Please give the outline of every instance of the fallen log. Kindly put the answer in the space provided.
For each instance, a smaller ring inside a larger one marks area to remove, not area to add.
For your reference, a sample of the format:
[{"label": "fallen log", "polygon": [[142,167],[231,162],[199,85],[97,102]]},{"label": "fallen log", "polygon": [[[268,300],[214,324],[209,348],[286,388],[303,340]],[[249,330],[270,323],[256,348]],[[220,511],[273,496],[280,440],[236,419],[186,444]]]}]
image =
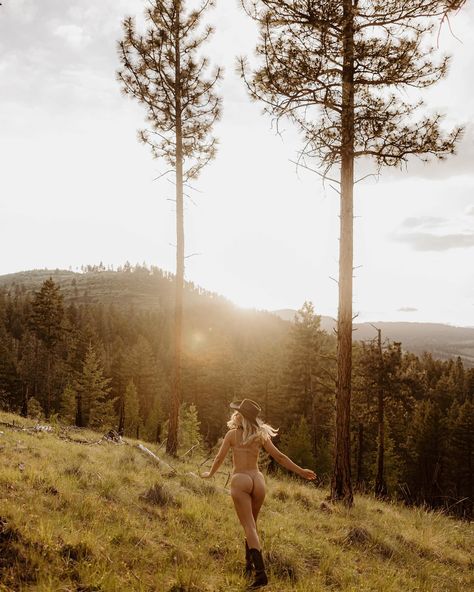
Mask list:
[{"label": "fallen log", "polygon": [[141,444],[137,444],[137,448],[155,460],[160,466],[165,467],[173,472],[177,474],[178,473],[176,469],[169,464],[164,461],[150,450],[148,448]]}]

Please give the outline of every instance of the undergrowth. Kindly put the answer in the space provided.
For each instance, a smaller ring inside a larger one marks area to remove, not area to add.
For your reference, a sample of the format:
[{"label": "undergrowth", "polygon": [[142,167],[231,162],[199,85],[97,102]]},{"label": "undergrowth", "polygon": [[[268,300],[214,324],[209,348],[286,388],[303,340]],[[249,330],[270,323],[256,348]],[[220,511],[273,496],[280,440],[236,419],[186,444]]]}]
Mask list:
[{"label": "undergrowth", "polygon": [[[228,466],[211,482],[197,478],[198,462],[165,459],[163,452],[146,445],[173,465],[176,471],[163,472],[151,459],[136,448],[136,440],[122,446],[99,440],[101,435],[83,430],[66,432],[57,425],[52,433],[21,431],[33,422],[0,412],[0,588],[2,592],[35,590],[41,592],[235,592],[247,589],[243,575],[244,541],[227,489]],[[268,495],[258,522],[269,573],[268,592],[460,592],[474,589],[473,562],[474,535],[472,525],[433,512],[380,502],[368,496],[357,496],[352,510],[327,502],[327,491],[293,478],[267,477]]]}]

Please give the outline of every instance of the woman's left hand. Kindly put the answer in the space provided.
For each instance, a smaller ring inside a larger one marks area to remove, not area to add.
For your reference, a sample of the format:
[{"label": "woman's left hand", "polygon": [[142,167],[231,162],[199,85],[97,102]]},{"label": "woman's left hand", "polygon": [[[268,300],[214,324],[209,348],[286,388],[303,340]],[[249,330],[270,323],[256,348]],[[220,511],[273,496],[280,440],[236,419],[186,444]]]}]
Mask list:
[{"label": "woman's left hand", "polygon": [[201,476],[203,479],[207,479],[211,477],[211,475],[209,471],[207,472],[205,472],[201,474]]}]

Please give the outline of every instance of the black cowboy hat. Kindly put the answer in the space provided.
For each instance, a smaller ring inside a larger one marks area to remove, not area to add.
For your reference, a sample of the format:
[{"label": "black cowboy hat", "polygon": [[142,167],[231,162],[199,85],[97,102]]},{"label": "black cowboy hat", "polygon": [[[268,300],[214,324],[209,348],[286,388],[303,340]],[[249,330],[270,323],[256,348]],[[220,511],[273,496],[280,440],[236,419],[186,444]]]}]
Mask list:
[{"label": "black cowboy hat", "polygon": [[230,405],[231,408],[237,411],[242,415],[249,421],[254,425],[258,427],[257,417],[261,410],[260,406],[254,401],[249,399],[243,399],[242,401],[232,402]]}]

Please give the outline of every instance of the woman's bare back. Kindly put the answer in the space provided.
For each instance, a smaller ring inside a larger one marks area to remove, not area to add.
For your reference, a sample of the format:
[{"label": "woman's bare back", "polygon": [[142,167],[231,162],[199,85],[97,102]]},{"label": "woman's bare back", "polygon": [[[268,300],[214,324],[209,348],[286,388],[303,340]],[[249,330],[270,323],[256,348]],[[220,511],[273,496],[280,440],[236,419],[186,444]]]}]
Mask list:
[{"label": "woman's bare back", "polygon": [[231,443],[233,458],[233,473],[244,473],[259,472],[258,463],[259,453],[262,445],[259,437],[253,439],[247,443],[243,443],[243,434],[241,429],[234,429],[232,436]]}]

